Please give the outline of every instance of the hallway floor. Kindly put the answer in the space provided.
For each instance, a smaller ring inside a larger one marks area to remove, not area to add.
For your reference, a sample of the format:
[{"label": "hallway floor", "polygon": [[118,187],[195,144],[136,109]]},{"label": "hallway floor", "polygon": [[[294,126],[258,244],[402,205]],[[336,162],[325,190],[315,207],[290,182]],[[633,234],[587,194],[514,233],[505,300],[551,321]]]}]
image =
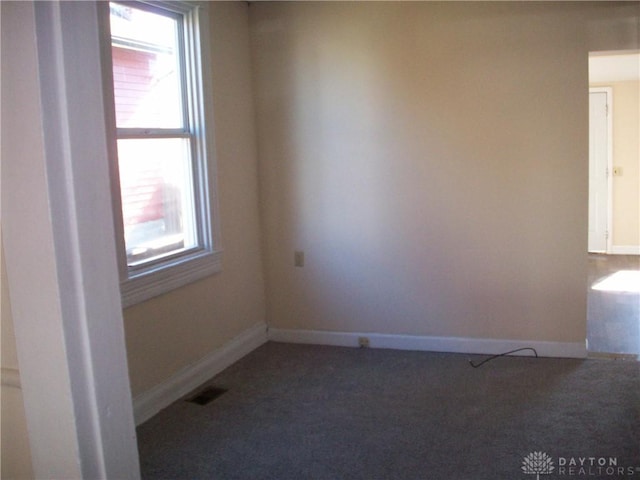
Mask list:
[{"label": "hallway floor", "polygon": [[589,285],[587,315],[587,326],[588,350],[590,354],[597,354],[640,355],[640,277],[640,255],[619,255],[589,254]]}]

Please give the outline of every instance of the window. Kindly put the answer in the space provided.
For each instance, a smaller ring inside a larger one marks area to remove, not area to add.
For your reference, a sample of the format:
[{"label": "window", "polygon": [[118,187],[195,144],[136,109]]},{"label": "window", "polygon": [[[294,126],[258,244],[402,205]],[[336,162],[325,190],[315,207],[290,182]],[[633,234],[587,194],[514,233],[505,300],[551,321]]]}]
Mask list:
[{"label": "window", "polygon": [[210,137],[212,124],[204,106],[209,105],[206,69],[206,6],[199,2],[110,2],[109,7],[109,48],[104,49],[108,125],[112,135],[114,210],[119,252],[123,305],[130,305],[219,271],[221,265],[213,176],[213,146]]}]

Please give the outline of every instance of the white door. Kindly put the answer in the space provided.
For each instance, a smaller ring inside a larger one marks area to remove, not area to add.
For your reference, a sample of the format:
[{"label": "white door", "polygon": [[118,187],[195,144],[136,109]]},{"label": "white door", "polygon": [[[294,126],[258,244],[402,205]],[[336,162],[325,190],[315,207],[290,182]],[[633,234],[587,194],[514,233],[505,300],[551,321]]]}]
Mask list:
[{"label": "white door", "polygon": [[609,197],[609,126],[608,115],[610,91],[606,89],[595,89],[590,89],[589,114],[589,215],[588,252],[608,253]]}]

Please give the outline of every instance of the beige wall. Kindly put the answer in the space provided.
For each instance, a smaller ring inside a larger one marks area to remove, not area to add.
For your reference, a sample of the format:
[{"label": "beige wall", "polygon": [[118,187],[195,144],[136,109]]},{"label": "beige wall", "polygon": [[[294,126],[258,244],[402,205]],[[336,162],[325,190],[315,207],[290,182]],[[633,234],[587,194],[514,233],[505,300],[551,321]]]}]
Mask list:
[{"label": "beige wall", "polygon": [[23,398],[19,380],[19,372],[8,287],[3,250],[0,243],[0,266],[1,271],[0,288],[1,292],[0,305],[0,313],[1,365],[2,381],[0,397],[1,401],[0,419],[2,419],[1,436],[0,462],[1,466],[0,477],[4,479],[22,479],[33,478]]},{"label": "beige wall", "polygon": [[210,7],[215,130],[218,174],[218,188],[223,246],[223,272],[125,310],[124,314],[130,374],[134,396],[168,379],[172,374],[204,357],[250,327],[265,321],[265,304],[260,249],[257,186],[257,166],[250,70],[247,4],[243,2],[211,2]]},{"label": "beige wall", "polygon": [[[251,17],[267,283],[269,326],[281,328],[568,342],[584,342],[586,334],[588,110],[588,50],[630,48],[637,44],[637,4],[466,3],[428,2],[383,3],[284,2],[251,4]],[[306,266],[293,268],[293,250],[305,250]]]},{"label": "beige wall", "polygon": [[612,177],[613,190],[612,195],[613,204],[612,235],[613,247],[620,246],[634,246],[640,249],[640,81],[627,81],[625,82],[615,82],[610,85],[613,91],[613,166],[622,168],[622,175]]}]

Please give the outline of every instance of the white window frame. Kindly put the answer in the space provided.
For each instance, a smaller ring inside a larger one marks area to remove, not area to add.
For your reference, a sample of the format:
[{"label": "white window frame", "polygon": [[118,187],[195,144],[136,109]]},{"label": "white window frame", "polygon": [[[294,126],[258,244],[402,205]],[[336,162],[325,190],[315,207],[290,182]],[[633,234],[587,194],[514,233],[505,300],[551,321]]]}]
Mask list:
[{"label": "white window frame", "polygon": [[[118,3],[154,11],[162,10],[182,16],[185,63],[184,87],[188,93],[186,97],[192,155],[193,185],[196,208],[196,221],[198,225],[198,245],[194,248],[179,252],[139,265],[128,266],[126,254],[117,152],[117,138],[131,138],[131,128],[123,135],[119,135],[116,124],[111,47],[110,14],[109,2],[99,2],[100,24],[102,28],[101,60],[103,67],[103,86],[105,101],[106,130],[109,150],[113,208],[122,301],[124,307],[136,304],[216,273],[222,270],[222,252],[216,191],[216,167],[213,128],[209,40],[209,22],[207,2],[179,1],[118,1]],[[148,130],[149,138],[153,138],[154,132]],[[144,137],[145,131],[135,133]]]}]

